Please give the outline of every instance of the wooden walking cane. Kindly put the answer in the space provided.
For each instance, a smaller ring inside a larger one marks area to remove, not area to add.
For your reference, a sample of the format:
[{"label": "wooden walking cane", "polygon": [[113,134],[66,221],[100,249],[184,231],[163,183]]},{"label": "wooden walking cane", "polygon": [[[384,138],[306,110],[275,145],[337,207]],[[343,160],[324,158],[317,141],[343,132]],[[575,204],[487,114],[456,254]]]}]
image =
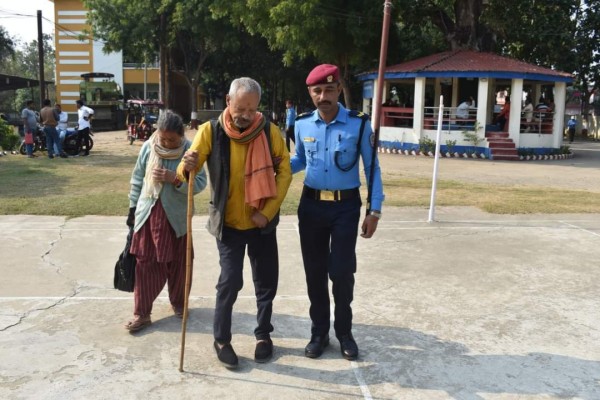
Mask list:
[{"label": "wooden walking cane", "polygon": [[194,184],[195,176],[194,172],[190,172],[188,176],[187,216],[187,222],[186,265],[184,305],[182,323],[182,330],[181,343],[180,358],[179,371],[183,373],[183,364],[185,348],[185,339],[188,314],[188,302],[191,283],[192,255],[192,226],[193,206]]}]

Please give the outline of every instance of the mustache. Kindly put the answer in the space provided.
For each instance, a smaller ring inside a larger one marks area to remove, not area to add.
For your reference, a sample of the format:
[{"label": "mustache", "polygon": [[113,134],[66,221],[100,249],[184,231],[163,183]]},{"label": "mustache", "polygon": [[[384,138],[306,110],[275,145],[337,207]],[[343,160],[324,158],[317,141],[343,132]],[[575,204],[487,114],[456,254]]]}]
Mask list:
[{"label": "mustache", "polygon": [[324,105],[329,105],[333,104],[329,101],[320,101],[322,102],[318,102],[317,105],[317,106]]},{"label": "mustache", "polygon": [[252,120],[241,117],[239,117],[233,119],[234,125],[239,128],[244,128],[249,125],[252,121]]}]

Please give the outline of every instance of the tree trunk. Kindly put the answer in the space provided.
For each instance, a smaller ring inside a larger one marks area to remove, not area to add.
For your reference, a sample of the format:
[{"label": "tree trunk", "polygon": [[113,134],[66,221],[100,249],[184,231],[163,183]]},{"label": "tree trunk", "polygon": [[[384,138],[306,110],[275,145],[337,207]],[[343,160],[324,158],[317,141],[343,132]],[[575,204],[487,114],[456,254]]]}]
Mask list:
[{"label": "tree trunk", "polygon": [[482,0],[455,0],[455,22],[454,31],[449,33],[449,39],[452,49],[458,49],[465,48],[469,49],[480,50],[480,45],[477,34],[478,34],[479,19],[482,12]]}]

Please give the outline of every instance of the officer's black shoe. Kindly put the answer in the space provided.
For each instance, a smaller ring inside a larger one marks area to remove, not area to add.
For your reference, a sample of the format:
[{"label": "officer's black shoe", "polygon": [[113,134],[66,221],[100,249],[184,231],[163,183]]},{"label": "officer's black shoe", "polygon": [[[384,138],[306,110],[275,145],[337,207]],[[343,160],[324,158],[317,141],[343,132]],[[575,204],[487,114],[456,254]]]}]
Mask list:
[{"label": "officer's black shoe", "polygon": [[311,358],[317,358],[321,356],[324,350],[329,344],[329,335],[327,334],[322,336],[316,335],[312,335],[309,343],[305,348],[305,356]]},{"label": "officer's black shoe", "polygon": [[358,357],[359,350],[357,345],[351,333],[347,334],[348,335],[343,335],[338,338],[340,343],[341,351],[342,354],[345,359],[351,361],[356,360]]},{"label": "officer's black shoe", "polygon": [[232,347],[229,343],[222,346],[221,348],[216,340],[214,346],[216,352],[219,360],[225,367],[229,369],[233,369],[237,368],[238,364],[238,358]]}]

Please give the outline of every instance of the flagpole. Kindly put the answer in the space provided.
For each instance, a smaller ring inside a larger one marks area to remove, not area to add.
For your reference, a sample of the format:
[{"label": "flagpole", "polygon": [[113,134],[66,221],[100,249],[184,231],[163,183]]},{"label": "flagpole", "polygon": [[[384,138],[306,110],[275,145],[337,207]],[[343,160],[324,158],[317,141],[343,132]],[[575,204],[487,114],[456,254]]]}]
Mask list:
[{"label": "flagpole", "polygon": [[443,118],[443,94],[440,97],[439,109],[438,122],[438,127],[436,135],[436,142],[434,160],[434,164],[432,182],[432,187],[430,201],[430,205],[428,221],[430,223],[434,221],[435,209],[435,200],[437,188],[438,166],[440,155],[440,147],[441,133]]},{"label": "flagpole", "polygon": [[368,216],[371,209],[371,199],[374,173],[377,151],[379,144],[379,133],[381,113],[381,105],[382,101],[385,76],[385,69],[387,54],[389,31],[392,1],[386,0],[384,3],[383,18],[379,64],[375,97],[372,109],[373,110],[372,121],[372,129],[374,134],[373,149],[373,155],[371,161],[371,166],[369,178],[366,212]]}]

